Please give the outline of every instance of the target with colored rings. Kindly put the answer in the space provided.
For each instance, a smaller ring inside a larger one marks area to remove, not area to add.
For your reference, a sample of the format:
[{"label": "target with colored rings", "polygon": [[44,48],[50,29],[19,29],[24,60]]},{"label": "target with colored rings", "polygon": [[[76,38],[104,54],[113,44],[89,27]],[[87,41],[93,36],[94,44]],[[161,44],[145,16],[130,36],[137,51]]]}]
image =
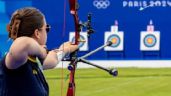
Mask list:
[{"label": "target with colored rings", "polygon": [[112,48],[118,47],[121,41],[120,37],[118,35],[114,34],[112,35],[110,35],[107,40],[108,41],[112,41],[113,44],[109,47],[114,47]]},{"label": "target with colored rings", "polygon": [[[84,44],[84,42],[79,42],[78,47],[81,48]],[[85,40],[84,36],[80,35],[80,39],[81,41],[85,41]],[[75,41],[75,37],[72,38],[72,43],[76,42]]]},{"label": "target with colored rings", "polygon": [[156,36],[152,34],[147,34],[149,35],[146,35],[143,41],[144,41],[145,46],[150,47],[154,47],[155,46],[157,41]]}]

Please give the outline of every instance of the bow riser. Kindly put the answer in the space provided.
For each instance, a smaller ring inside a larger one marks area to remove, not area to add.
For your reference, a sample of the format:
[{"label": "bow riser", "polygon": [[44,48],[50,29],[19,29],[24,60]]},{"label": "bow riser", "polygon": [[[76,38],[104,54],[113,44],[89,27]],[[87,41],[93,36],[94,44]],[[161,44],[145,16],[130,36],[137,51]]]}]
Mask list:
[{"label": "bow riser", "polygon": [[[79,50],[76,51],[70,55],[71,64],[70,62],[70,64],[72,69],[70,71],[70,78],[67,94],[67,96],[75,96],[75,87],[76,89],[75,83],[75,79],[74,81],[75,77],[75,71],[77,63],[78,62],[75,62],[77,58],[77,51]],[[75,24],[75,40],[74,45],[78,45],[79,44],[80,32],[80,27],[79,20],[77,12],[77,0],[69,0],[70,8],[70,12],[73,16]]]}]

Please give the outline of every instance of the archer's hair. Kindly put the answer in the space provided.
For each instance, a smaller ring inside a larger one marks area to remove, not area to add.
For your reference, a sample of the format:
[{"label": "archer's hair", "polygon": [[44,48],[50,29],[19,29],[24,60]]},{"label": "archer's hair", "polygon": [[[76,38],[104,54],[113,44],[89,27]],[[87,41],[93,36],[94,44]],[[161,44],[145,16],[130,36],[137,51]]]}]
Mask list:
[{"label": "archer's hair", "polygon": [[13,39],[14,41],[17,37],[26,36],[31,37],[34,33],[35,29],[41,28],[43,26],[44,20],[43,22],[44,16],[38,9],[31,7],[26,7],[24,8],[23,8],[16,10],[13,14],[11,18],[11,20],[8,26],[7,30],[9,33],[9,38]]}]

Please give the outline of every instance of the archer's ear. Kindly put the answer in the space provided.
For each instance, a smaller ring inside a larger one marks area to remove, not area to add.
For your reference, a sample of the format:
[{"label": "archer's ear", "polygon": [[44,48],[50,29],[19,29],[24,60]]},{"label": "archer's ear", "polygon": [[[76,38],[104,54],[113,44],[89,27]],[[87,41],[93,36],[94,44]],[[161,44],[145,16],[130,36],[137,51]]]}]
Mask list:
[{"label": "archer's ear", "polygon": [[10,32],[11,28],[10,24],[7,24],[6,28],[7,32]]},{"label": "archer's ear", "polygon": [[36,39],[40,39],[40,33],[38,29],[37,28],[34,32],[34,36]]}]

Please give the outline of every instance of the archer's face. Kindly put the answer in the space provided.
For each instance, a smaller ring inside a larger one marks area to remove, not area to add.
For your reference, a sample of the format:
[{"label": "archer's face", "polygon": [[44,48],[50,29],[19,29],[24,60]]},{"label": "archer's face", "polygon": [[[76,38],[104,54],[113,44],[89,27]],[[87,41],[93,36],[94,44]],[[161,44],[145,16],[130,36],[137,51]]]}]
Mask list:
[{"label": "archer's face", "polygon": [[46,21],[46,19],[44,19],[44,23],[42,27],[43,28],[40,28],[39,32],[40,30],[39,34],[40,32],[39,37],[40,37],[38,41],[40,45],[46,45],[47,39],[47,26],[48,28]]}]

